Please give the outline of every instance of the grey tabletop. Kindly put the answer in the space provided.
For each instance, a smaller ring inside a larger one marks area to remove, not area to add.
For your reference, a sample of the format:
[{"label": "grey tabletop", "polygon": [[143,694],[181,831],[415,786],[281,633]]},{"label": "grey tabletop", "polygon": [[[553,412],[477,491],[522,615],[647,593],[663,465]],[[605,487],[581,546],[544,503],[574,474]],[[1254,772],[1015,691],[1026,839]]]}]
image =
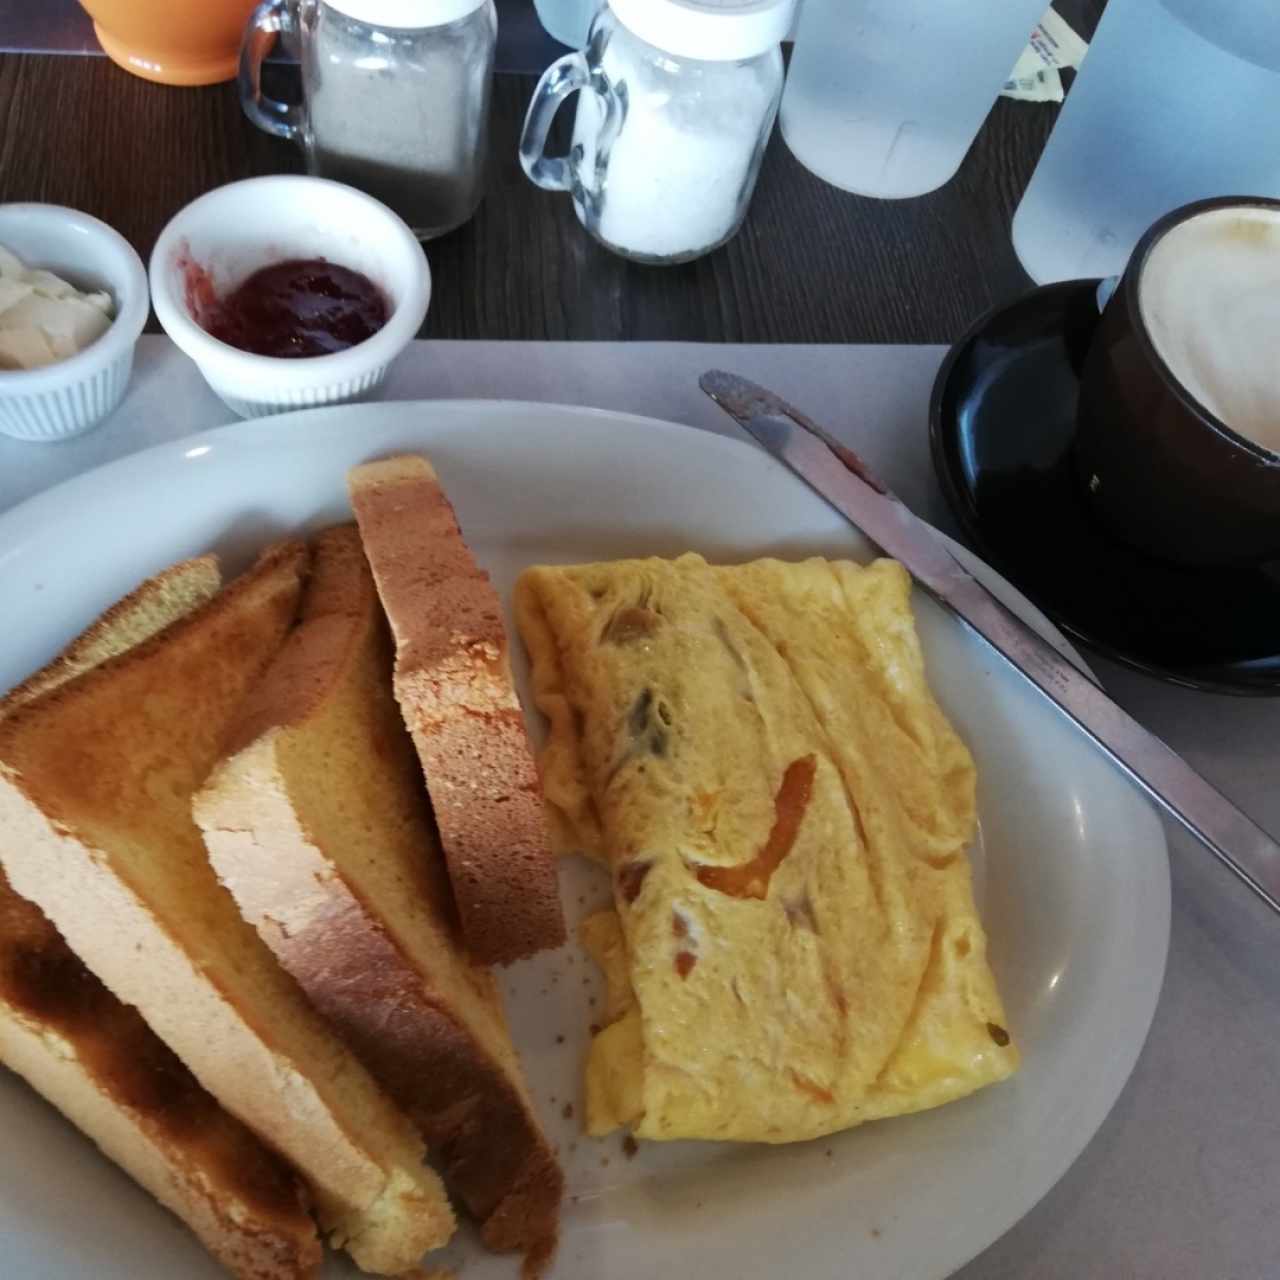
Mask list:
[{"label": "grey tabletop", "polygon": [[[1280,924],[1187,836],[1169,828],[1173,897],[1172,939],[1165,984],[1148,1042],[1115,1108],[1076,1164],[1028,1216],[957,1274],[965,1280],[1088,1280],[1263,1280],[1280,1273]],[[733,429],[697,390],[696,375],[709,366],[739,369],[800,405],[856,447],[917,512],[944,529],[956,531],[930,470],[926,425],[927,396],[944,349],[936,346],[734,346],[705,344],[418,342],[394,369],[386,393],[390,399],[474,397],[532,399],[627,410],[725,433]],[[1114,697],[1273,832],[1280,831],[1280,701],[1238,699],[1186,691],[1094,659],[1092,664]],[[232,420],[189,362],[162,337],[143,337],[132,387],[122,409],[94,434],[60,446],[26,445],[0,438],[0,510],[90,467],[148,446]]]}]

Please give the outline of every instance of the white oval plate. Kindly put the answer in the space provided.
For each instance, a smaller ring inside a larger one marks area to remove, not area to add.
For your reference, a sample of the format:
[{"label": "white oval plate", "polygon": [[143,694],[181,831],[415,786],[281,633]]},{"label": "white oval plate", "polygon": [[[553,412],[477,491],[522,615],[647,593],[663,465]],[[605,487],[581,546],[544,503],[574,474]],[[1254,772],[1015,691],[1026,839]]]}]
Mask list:
[{"label": "white oval plate", "polygon": [[[565,1280],[642,1280],[708,1266],[716,1276],[929,1280],[950,1273],[1007,1230],[1056,1182],[1100,1125],[1134,1066],[1158,998],[1168,946],[1170,895],[1164,832],[1153,811],[1073,728],[963,626],[921,595],[915,603],[934,690],[977,757],[983,846],[977,852],[991,956],[1025,1063],[1013,1080],[936,1111],[870,1125],[829,1139],[782,1148],[648,1143],[628,1159],[618,1138],[587,1140],[578,1131],[580,1064],[597,993],[595,973],[574,944],[503,975],[514,1032],[548,1131],[560,1144],[570,1186],[555,1277]],[[10,623],[0,661],[0,689],[20,679],[147,573],[213,546],[237,569],[269,536],[348,518],[344,473],[355,462],[397,450],[428,450],[456,506],[466,536],[507,600],[515,574],[529,563],[699,551],[715,560],[815,553],[868,558],[870,546],[794,477],[755,448],[710,434],[619,414],[538,404],[429,402],[349,406],[239,424],[143,452],[77,478],[0,517],[0,596]],[[0,1240],[7,1273],[29,1277],[220,1276],[188,1234],[13,1077],[0,1072]],[[483,1254],[466,1232],[438,1261],[465,1264],[467,1280],[515,1276],[515,1262]],[[608,895],[595,869],[566,864],[561,887],[573,921]],[[987,570],[983,574],[1025,616],[1031,608]]]}]

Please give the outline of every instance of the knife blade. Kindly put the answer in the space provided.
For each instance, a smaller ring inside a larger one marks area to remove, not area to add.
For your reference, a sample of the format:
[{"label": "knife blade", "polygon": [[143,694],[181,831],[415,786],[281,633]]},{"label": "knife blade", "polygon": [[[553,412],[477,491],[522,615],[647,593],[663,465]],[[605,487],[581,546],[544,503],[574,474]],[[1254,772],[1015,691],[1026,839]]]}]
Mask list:
[{"label": "knife blade", "polygon": [[798,475],[821,497],[890,556],[903,563],[920,586],[974,630],[1061,712],[1077,724],[1109,758],[1275,911],[1280,914],[1280,844],[1168,746],[1124,711],[1094,682],[990,593],[954,556],[940,534],[913,513],[882,483],[854,451],[772,392],[736,375],[713,369],[699,379],[703,390],[776,458]]}]

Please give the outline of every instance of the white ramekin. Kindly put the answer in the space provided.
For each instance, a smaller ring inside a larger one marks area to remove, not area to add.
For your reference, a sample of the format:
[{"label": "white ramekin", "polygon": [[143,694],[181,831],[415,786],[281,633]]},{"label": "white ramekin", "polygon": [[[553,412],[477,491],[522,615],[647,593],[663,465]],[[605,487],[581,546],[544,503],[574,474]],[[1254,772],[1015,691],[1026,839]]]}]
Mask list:
[{"label": "white ramekin", "polygon": [[0,370],[0,433],[32,442],[53,442],[77,436],[97,425],[118,406],[130,378],[135,347],[149,313],[147,275],[138,254],[120,234],[99,219],[66,207],[37,203],[0,204],[0,243],[13,251],[28,266],[49,269],[83,290],[105,289],[113,298],[115,316],[105,333],[77,355],[36,370]]},{"label": "white ramekin", "polygon": [[[161,232],[150,261],[151,296],[159,322],[176,345],[194,360],[211,388],[237,415],[252,417],[368,397],[384,379],[390,364],[414,337],[425,316],[430,296],[430,273],[423,250],[406,224],[381,202],[347,185],[311,177],[284,175],[245,180],[213,190],[182,209]],[[192,264],[208,274],[218,295],[233,289],[255,270],[272,263],[299,258],[321,258],[365,274],[387,295],[392,312],[385,326],[367,340],[331,355],[289,359],[250,354],[214,338],[194,320],[187,298]]]}]

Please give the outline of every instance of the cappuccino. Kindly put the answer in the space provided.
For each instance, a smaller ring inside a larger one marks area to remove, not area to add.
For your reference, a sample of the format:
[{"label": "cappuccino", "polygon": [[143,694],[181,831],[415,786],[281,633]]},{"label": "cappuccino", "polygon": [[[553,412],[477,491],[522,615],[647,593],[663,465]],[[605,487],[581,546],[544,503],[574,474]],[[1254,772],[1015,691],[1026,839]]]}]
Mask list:
[{"label": "cappuccino", "polygon": [[1142,321],[1160,358],[1189,394],[1228,428],[1266,449],[1280,453],[1280,210],[1240,206],[1207,211],[1172,228],[1160,238],[1147,256],[1139,282],[1138,297]]}]

